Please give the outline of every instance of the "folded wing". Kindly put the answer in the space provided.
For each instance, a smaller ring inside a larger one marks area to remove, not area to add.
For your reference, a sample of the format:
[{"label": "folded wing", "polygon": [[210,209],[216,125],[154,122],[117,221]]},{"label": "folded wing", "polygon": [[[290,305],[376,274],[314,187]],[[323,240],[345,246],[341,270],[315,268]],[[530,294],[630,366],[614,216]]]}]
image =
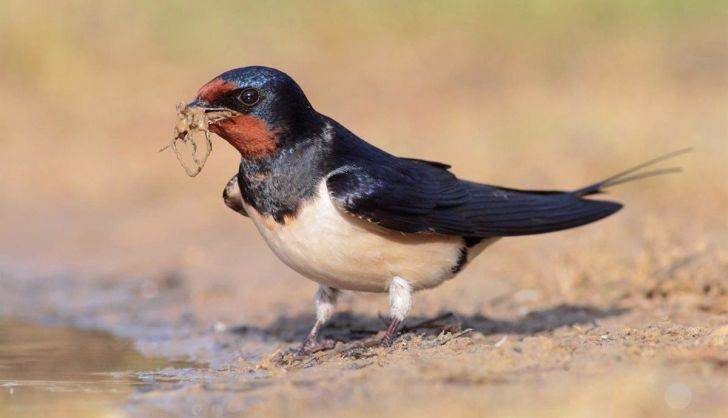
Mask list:
[{"label": "folded wing", "polygon": [[328,177],[327,184],[331,198],[339,208],[351,214],[396,231],[412,233],[434,233],[478,237],[490,237],[538,234],[580,226],[608,216],[622,208],[621,204],[614,202],[583,199],[578,194],[567,192],[518,190],[486,185],[460,180],[447,170],[447,165],[412,159],[399,159],[386,165],[369,166],[365,169],[354,167],[336,172]]}]

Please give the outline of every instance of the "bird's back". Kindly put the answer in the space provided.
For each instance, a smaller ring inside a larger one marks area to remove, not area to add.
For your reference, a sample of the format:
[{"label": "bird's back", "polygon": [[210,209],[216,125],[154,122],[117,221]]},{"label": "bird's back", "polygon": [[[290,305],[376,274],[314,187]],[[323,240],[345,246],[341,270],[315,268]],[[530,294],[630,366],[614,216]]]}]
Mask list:
[{"label": "bird's back", "polygon": [[603,218],[621,209],[621,203],[585,199],[571,192],[517,190],[461,180],[449,171],[450,166],[442,163],[393,156],[363,141],[345,129],[340,129],[332,151],[335,163],[327,181],[329,192],[341,208],[355,215],[387,228],[406,233],[429,233],[486,238],[544,233],[580,226]]}]

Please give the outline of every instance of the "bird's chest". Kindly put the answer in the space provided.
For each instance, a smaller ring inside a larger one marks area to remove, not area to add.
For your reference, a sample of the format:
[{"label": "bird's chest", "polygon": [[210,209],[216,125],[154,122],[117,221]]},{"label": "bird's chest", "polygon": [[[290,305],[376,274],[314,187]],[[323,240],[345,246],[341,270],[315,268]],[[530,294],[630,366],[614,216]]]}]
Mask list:
[{"label": "bird's chest", "polygon": [[406,234],[385,230],[343,212],[336,207],[329,197],[324,180],[318,186],[316,195],[299,204],[296,213],[284,216],[279,222],[272,216],[262,214],[246,203],[246,211],[269,246],[282,261],[301,274],[322,284],[335,288],[351,290],[385,292],[393,277],[399,276],[411,281],[415,288],[431,287],[452,276],[452,268],[457,263],[463,240],[458,237]]},{"label": "bird's chest", "polygon": [[285,218],[289,218],[299,211],[301,205],[315,197],[316,189],[327,170],[324,160],[325,154],[320,147],[304,142],[298,146],[285,151],[266,159],[253,160],[243,159],[239,170],[238,181],[242,198],[247,205],[265,217],[270,217],[277,223],[282,223]]}]

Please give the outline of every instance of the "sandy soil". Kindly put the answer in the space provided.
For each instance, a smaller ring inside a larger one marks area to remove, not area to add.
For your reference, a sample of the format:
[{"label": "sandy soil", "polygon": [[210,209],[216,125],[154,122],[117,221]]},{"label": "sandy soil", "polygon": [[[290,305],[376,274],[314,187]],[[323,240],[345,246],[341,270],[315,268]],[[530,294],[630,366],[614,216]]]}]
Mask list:
[{"label": "sandy soil", "polygon": [[[0,178],[0,317],[18,317],[104,330],[132,339],[142,353],[200,363],[199,370],[163,370],[154,376],[180,382],[162,389],[133,392],[119,412],[130,416],[187,415],[330,416],[724,416],[728,401],[728,63],[725,7],[716,2],[696,2],[693,10],[674,10],[655,1],[636,9],[631,2],[594,2],[594,10],[569,1],[553,10],[536,1],[524,11],[501,3],[488,9],[463,2],[438,11],[424,5],[405,10],[382,3],[372,11],[355,5],[314,8],[291,4],[273,17],[261,6],[240,11],[230,4],[201,9],[196,3],[142,7],[134,2],[100,2],[72,8],[10,1],[0,9],[0,56],[0,118],[3,174]],[[248,221],[224,207],[219,194],[238,165],[232,148],[218,141],[203,173],[191,181],[170,154],[155,152],[171,138],[175,103],[192,95],[201,84],[229,67],[262,63],[284,68],[301,83],[316,107],[375,144],[400,155],[448,162],[464,178],[519,188],[574,188],[665,152],[693,145],[696,151],[678,160],[685,173],[619,187],[607,197],[626,203],[624,211],[593,225],[556,234],[501,240],[457,277],[436,289],[417,294],[404,332],[391,349],[370,346],[380,333],[387,302],[383,296],[345,294],[338,313],[323,335],[338,342],[335,349],[302,359],[291,354],[313,322],[313,284],[288,269],[271,254]]]},{"label": "sandy soil", "polygon": [[[416,294],[414,312],[394,346],[386,349],[375,346],[384,326],[385,301],[383,295],[345,295],[340,311],[323,335],[338,342],[334,349],[300,359],[294,352],[313,322],[311,298],[316,286],[269,260],[258,238],[249,234],[249,252],[261,257],[239,257],[241,246],[220,242],[240,240],[205,224],[195,231],[185,230],[180,236],[193,236],[199,246],[182,250],[183,258],[192,264],[170,269],[163,256],[155,261],[159,274],[134,275],[133,269],[102,272],[102,267],[84,266],[83,271],[68,266],[63,274],[57,264],[50,272],[4,266],[0,296],[0,315],[58,322],[133,338],[141,353],[209,365],[194,371],[166,370],[157,377],[181,381],[177,386],[132,394],[122,409],[125,413],[171,415],[187,411],[223,416],[247,412],[257,416],[316,416],[321,412],[362,416],[397,413],[407,416],[481,416],[485,413],[496,416],[611,416],[680,415],[722,416],[728,394],[728,292],[725,279],[728,263],[724,235],[703,234],[705,243],[685,243],[685,238],[646,226],[637,236],[629,228],[629,211],[612,220],[578,231],[541,237],[508,240],[496,245],[465,273],[437,290]],[[129,253],[124,258],[150,264],[143,253]],[[237,225],[243,220],[233,216],[215,223]],[[136,268],[153,271],[149,264]],[[663,219],[657,225],[671,224]]]}]

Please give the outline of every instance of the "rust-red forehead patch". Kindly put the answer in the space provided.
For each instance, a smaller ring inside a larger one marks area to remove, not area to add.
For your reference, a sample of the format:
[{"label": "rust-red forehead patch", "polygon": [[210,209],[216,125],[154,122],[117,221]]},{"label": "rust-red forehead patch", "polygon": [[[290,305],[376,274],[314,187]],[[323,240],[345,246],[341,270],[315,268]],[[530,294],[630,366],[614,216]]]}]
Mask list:
[{"label": "rust-red forehead patch", "polygon": [[219,96],[223,94],[237,89],[237,85],[231,82],[228,82],[218,77],[210,81],[204,85],[199,89],[197,97],[209,103],[214,102]]}]

